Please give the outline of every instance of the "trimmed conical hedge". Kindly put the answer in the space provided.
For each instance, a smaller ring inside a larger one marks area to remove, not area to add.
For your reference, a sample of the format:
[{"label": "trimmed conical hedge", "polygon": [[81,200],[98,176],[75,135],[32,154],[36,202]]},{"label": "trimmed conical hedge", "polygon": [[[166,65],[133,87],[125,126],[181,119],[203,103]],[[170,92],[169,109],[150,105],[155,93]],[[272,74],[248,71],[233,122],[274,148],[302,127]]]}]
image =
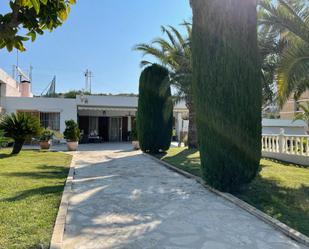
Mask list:
[{"label": "trimmed conical hedge", "polygon": [[196,106],[200,151],[203,175],[208,184],[223,191],[234,191],[242,185],[251,181],[258,172],[261,153],[261,88],[259,56],[257,42],[257,25],[256,0],[195,0],[191,2],[193,10],[193,75],[194,101]]},{"label": "trimmed conical hedge", "polygon": [[165,83],[168,79],[168,70],[161,66],[155,64],[145,68],[141,75],[139,86],[139,96],[137,118],[137,124],[138,136],[141,149],[145,152],[156,153],[169,149],[171,141],[173,118],[173,103],[171,97],[171,88]]}]

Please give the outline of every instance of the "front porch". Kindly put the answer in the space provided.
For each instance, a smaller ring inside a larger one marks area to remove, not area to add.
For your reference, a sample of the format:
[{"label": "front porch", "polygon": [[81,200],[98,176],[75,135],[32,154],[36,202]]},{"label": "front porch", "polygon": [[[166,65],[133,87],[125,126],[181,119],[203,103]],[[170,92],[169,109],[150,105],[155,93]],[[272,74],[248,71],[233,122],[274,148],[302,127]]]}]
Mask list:
[{"label": "front porch", "polygon": [[136,108],[125,108],[127,107],[120,108],[93,106],[78,106],[78,121],[79,127],[81,131],[81,143],[92,143],[115,142],[126,142],[131,140],[131,133],[132,129],[135,125]]}]

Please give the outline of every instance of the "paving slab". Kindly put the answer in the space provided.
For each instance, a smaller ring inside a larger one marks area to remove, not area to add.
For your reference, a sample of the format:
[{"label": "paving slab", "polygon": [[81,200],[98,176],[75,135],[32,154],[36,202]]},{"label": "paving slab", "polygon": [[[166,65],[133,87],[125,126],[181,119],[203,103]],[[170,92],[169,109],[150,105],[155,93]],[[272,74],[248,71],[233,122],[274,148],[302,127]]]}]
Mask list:
[{"label": "paving slab", "polygon": [[73,153],[75,168],[72,190],[67,214],[63,245],[63,249],[197,249],[305,249],[306,247],[298,243],[242,209],[209,191],[193,179],[189,179],[164,167],[159,163],[145,156],[139,151],[133,151],[130,144],[112,144],[81,145],[80,151]]}]

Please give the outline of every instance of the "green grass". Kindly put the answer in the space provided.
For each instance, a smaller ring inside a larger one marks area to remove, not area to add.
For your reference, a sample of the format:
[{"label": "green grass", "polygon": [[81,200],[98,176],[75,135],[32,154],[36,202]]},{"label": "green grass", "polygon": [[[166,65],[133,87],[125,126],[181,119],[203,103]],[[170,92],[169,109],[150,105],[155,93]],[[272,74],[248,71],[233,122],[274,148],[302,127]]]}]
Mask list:
[{"label": "green grass", "polygon": [[[236,196],[252,205],[271,216],[277,219],[308,236],[309,236],[309,168],[299,166],[285,163],[262,159],[261,162],[261,170],[259,174],[252,183],[246,186],[239,192],[235,194]],[[183,148],[172,148],[164,155],[159,155],[160,158],[179,168],[197,176],[201,176],[200,165],[200,160],[199,153],[195,150],[190,150]]]},{"label": "green grass", "polygon": [[54,152],[22,151],[18,156],[11,156],[8,150],[0,150],[0,248],[7,249],[23,249],[48,248],[50,241],[64,186],[72,156],[62,153]]}]

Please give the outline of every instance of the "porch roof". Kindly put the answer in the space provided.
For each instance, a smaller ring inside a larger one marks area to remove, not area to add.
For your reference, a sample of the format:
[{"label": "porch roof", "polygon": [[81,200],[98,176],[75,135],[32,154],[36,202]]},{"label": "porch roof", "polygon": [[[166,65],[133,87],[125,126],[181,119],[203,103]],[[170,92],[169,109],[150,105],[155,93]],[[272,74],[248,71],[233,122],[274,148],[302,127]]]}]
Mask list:
[{"label": "porch roof", "polygon": [[78,106],[78,110],[82,110],[95,111],[137,111],[137,108],[135,107],[127,107],[115,106],[117,107],[109,106]]}]

